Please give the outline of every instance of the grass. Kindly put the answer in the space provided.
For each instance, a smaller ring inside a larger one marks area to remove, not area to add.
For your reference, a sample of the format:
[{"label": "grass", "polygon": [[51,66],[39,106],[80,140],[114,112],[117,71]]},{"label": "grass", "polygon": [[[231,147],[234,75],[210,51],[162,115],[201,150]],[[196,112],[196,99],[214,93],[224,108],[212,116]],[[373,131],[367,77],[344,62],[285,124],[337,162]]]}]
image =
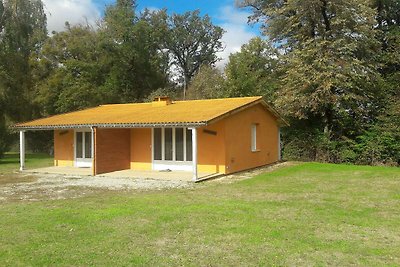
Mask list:
[{"label": "grass", "polygon": [[[35,154],[29,153],[25,155],[25,162],[26,168],[36,168],[52,166],[54,164],[53,157],[43,153],[41,154],[37,153]],[[19,170],[19,154],[10,152],[11,153],[6,153],[3,158],[0,159],[0,174],[14,172]]]},{"label": "grass", "polygon": [[400,261],[400,169],[393,168],[304,163],[260,175],[251,179],[230,183],[208,182],[189,190],[104,192],[77,199],[30,202],[7,202],[0,205],[0,262],[5,266],[42,266],[54,265],[65,266],[108,265],[127,266],[136,265],[159,266],[183,265],[196,266],[245,266],[284,265],[317,266],[331,265],[344,266],[351,265],[396,266]]}]

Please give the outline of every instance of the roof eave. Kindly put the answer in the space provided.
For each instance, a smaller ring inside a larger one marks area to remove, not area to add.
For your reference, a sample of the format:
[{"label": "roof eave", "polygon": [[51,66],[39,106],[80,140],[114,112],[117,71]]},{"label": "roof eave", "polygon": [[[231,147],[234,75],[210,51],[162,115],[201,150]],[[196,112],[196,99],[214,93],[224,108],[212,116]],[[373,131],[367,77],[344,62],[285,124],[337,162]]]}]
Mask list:
[{"label": "roof eave", "polygon": [[284,119],[282,115],[266,102],[263,98],[260,98],[256,100],[252,102],[251,102],[225,113],[218,116],[208,121],[209,124],[214,123],[225,118],[241,111],[250,107],[254,106],[258,104],[262,104],[265,108],[275,116],[280,127],[284,127],[289,126],[291,125]]},{"label": "roof eave", "polygon": [[85,124],[76,124],[54,125],[45,125],[29,126],[17,125],[10,127],[14,130],[44,130],[67,129],[76,129],[96,127],[99,128],[140,128],[173,127],[198,127],[207,125],[208,123],[204,121],[199,122],[186,122],[180,123],[176,122],[172,123],[107,123]]}]

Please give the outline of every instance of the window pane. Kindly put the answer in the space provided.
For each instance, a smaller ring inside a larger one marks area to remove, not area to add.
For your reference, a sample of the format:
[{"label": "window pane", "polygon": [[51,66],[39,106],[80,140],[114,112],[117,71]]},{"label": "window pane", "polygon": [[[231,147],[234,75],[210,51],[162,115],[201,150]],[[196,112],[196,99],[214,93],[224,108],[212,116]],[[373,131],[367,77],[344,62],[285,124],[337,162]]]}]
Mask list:
[{"label": "window pane", "polygon": [[173,156],[173,150],[172,133],[172,128],[165,128],[165,136],[164,134],[165,142],[165,160],[172,160]]},{"label": "window pane", "polygon": [[82,136],[82,132],[76,132],[76,157],[79,158],[83,158],[82,141],[83,143]]},{"label": "window pane", "polygon": [[256,151],[257,149],[257,125],[255,124],[253,124],[251,128],[251,149],[252,151]]},{"label": "window pane", "polygon": [[154,160],[162,160],[162,155],[161,157],[162,152],[162,148],[161,133],[161,128],[154,128]]},{"label": "window pane", "polygon": [[192,135],[191,130],[187,129],[186,130],[186,161],[192,161]]},{"label": "window pane", "polygon": [[184,156],[183,133],[184,128],[176,128],[175,131],[175,142],[176,160],[178,161],[182,161],[184,160]]},{"label": "window pane", "polygon": [[85,158],[91,158],[91,132],[85,132]]}]

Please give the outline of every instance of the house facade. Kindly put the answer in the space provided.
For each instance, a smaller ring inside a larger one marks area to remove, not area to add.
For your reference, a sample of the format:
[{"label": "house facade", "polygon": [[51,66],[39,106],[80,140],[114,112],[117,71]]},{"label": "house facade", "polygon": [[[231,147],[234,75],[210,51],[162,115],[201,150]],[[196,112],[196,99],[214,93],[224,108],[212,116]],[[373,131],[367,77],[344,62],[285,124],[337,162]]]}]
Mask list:
[{"label": "house facade", "polygon": [[[54,166],[66,166],[82,168],[92,168],[93,175],[128,169],[161,171],[165,170],[178,171],[192,171],[194,181],[198,172],[228,174],[276,162],[280,159],[280,127],[287,124],[261,97],[233,98],[205,100],[181,101],[173,102],[165,97],[159,97],[151,103],[104,105],[94,108],[50,117],[16,125],[20,131],[22,148],[24,144],[24,132],[28,130],[54,130]],[[23,159],[21,159],[21,168],[23,168]]]}]

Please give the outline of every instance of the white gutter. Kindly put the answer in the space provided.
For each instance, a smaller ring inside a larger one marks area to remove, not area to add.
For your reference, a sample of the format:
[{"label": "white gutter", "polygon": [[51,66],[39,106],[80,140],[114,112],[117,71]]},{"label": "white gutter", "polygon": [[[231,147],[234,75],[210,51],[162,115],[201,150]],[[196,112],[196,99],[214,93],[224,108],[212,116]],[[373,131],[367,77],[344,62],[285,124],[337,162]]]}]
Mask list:
[{"label": "white gutter", "polygon": [[209,123],[205,122],[197,122],[193,123],[131,123],[127,124],[123,123],[113,124],[79,124],[59,125],[55,125],[33,126],[14,126],[10,128],[17,130],[44,130],[65,129],[70,129],[89,128],[93,127],[104,128],[153,128],[162,127],[160,128],[167,127],[188,127],[186,128],[193,127],[205,126]]}]

